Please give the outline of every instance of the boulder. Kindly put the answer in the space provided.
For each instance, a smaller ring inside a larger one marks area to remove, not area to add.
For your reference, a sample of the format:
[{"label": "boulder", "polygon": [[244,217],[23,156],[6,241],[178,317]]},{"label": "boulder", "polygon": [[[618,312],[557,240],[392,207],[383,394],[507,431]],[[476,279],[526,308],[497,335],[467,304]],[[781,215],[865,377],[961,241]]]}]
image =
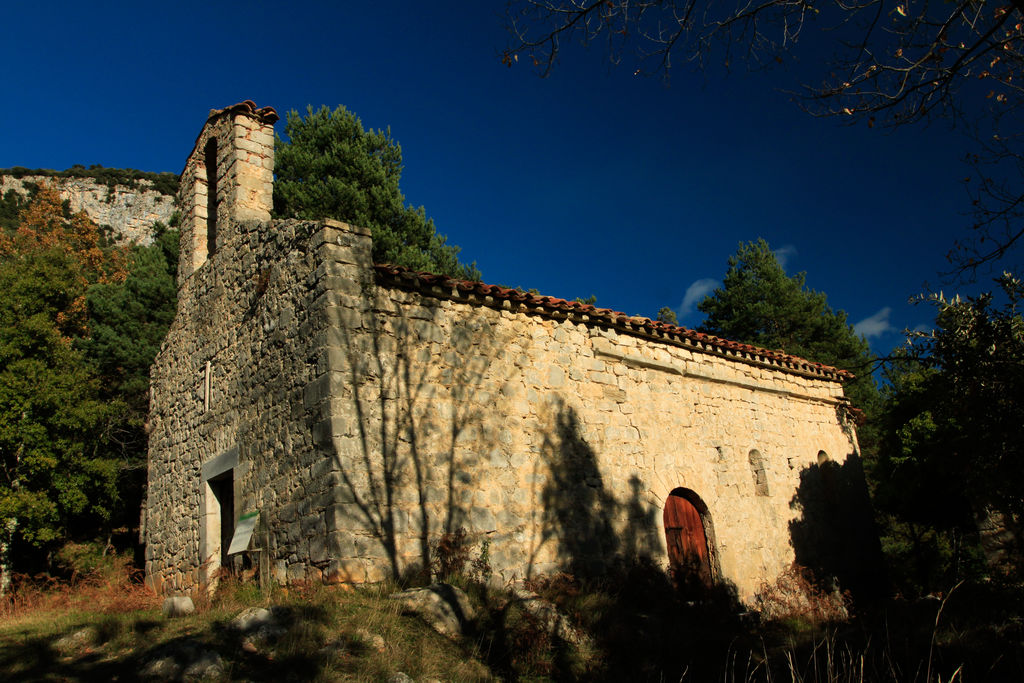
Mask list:
[{"label": "boulder", "polygon": [[231,627],[237,630],[245,632],[254,631],[264,626],[270,625],[275,622],[273,615],[269,609],[257,607],[251,607],[238,614],[230,623]]},{"label": "boulder", "polygon": [[166,617],[171,618],[185,616],[195,612],[195,606],[191,598],[187,596],[166,597],[162,606],[162,612]]},{"label": "boulder", "polygon": [[356,635],[360,642],[367,646],[369,648],[378,652],[384,652],[386,648],[386,643],[384,639],[381,635],[372,633],[365,629],[361,629],[356,630]]},{"label": "boulder", "polygon": [[224,672],[223,660],[218,653],[208,649],[200,642],[191,638],[184,638],[163,644],[154,651],[140,670],[139,675],[142,680],[159,681],[190,680],[201,680],[220,677]]},{"label": "boulder", "polygon": [[258,607],[250,607],[238,614],[230,623],[231,628],[244,634],[248,637],[246,641],[256,646],[261,646],[273,641],[285,633],[286,629],[282,623],[282,619],[287,611],[283,608],[275,607],[270,609]]},{"label": "boulder", "polygon": [[400,603],[404,613],[417,615],[438,632],[450,638],[456,639],[467,633],[475,617],[474,611],[468,597],[462,590],[447,584],[435,584],[427,587],[411,589],[394,594],[389,598]]},{"label": "boulder", "polygon": [[512,595],[524,610],[538,620],[548,632],[564,641],[579,645],[586,640],[584,634],[574,628],[566,617],[560,613],[554,604],[542,598],[537,594],[522,587],[512,589]]},{"label": "boulder", "polygon": [[92,627],[86,627],[60,638],[53,643],[54,648],[61,654],[67,655],[92,646],[96,644],[99,638],[98,631]]}]

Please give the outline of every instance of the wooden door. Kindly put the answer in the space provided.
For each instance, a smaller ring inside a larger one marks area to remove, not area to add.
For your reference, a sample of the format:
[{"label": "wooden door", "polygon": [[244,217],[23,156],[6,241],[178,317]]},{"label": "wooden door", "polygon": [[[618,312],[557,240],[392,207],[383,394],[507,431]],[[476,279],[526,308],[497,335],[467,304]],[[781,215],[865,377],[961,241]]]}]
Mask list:
[{"label": "wooden door", "polygon": [[680,584],[697,582],[710,588],[711,582],[710,560],[705,532],[700,513],[690,501],[680,495],[673,493],[668,497],[664,510],[664,522],[670,567],[674,577]]}]

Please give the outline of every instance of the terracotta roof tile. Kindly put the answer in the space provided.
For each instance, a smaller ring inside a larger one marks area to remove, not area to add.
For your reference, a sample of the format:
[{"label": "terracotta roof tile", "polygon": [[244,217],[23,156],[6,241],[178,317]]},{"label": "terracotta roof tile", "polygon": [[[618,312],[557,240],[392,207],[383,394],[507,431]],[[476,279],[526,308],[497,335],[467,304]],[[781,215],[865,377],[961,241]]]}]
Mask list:
[{"label": "terracotta roof tile", "polygon": [[[275,109],[271,106],[259,108],[252,100],[247,100],[221,109],[211,109],[206,120],[207,125],[213,119],[227,113],[241,113],[252,117],[264,124],[272,126],[280,118]],[[198,148],[199,141],[206,127],[205,123],[198,135],[191,151],[186,158],[186,166]]]},{"label": "terracotta roof tile", "polygon": [[534,294],[483,283],[457,279],[442,275],[416,271],[404,267],[387,264],[377,264],[374,269],[383,281],[434,295],[440,294],[453,298],[460,298],[463,294],[490,297],[496,301],[508,301],[531,307],[540,312],[585,316],[587,320],[607,325],[628,333],[655,339],[668,343],[757,364],[766,365],[792,373],[840,381],[851,380],[854,376],[851,372],[800,358],[778,350],[770,350],[721,338],[687,328],[574,301]]},{"label": "terracotta roof tile", "polygon": [[272,125],[281,118],[273,107],[267,107],[257,108],[257,104],[250,100],[245,101],[231,105],[222,109],[215,109],[211,110],[207,120],[209,120],[225,113],[240,113],[249,115],[265,124]]}]

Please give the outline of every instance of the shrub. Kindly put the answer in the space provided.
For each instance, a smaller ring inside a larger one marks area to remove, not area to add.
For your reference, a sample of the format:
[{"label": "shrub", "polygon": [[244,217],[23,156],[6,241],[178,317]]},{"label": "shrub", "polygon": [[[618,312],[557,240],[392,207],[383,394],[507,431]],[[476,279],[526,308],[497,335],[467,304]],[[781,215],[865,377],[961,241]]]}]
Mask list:
[{"label": "shrub", "polygon": [[830,593],[824,591],[814,583],[809,571],[795,562],[771,584],[765,582],[755,597],[755,603],[758,610],[764,618],[777,621],[796,619],[808,622],[813,625],[839,621],[846,621],[849,617],[849,594],[836,590]]}]

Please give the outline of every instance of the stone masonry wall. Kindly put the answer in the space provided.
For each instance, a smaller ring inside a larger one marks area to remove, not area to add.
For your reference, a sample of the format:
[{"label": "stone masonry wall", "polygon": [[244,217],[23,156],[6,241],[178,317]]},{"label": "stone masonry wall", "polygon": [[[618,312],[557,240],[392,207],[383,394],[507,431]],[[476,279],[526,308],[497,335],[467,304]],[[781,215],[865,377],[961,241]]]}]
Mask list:
[{"label": "stone masonry wall", "polygon": [[331,573],[340,572],[343,580],[377,580],[423,563],[424,543],[447,531],[465,527],[477,543],[488,541],[491,563],[503,581],[566,569],[582,574],[645,556],[667,567],[662,511],[669,493],[681,487],[695,492],[709,509],[714,570],[749,600],[764,581],[771,581],[794,560],[792,525],[801,523],[800,477],[827,457],[842,465],[859,457],[852,428],[841,423],[842,386],[837,382],[785,373],[626,334],[611,327],[539,315],[510,304],[465,299],[456,293],[407,291],[385,282],[363,299],[342,298],[326,311],[335,333],[328,348],[330,396],[332,469],[343,482],[335,507],[326,509]]},{"label": "stone masonry wall", "polygon": [[[149,475],[145,520],[147,581],[160,592],[189,592],[216,582],[224,548],[241,514],[259,511],[259,524],[249,547],[262,569],[279,581],[369,582],[425,570],[439,536],[465,528],[478,552],[487,547],[495,581],[506,582],[564,569],[583,576],[643,558],[668,566],[662,515],[669,495],[684,494],[702,513],[715,581],[731,585],[746,602],[796,560],[837,572],[858,549],[844,523],[863,489],[856,440],[838,378],[787,360],[644,331],[621,318],[543,306],[538,298],[498,299],[468,284],[428,278],[372,265],[370,232],[338,222],[271,221],[274,111],[246,102],[211,113],[181,175],[182,220],[178,312],[152,370]],[[216,140],[216,202],[209,202],[206,141]],[[216,240],[208,240],[210,210],[216,211]]]},{"label": "stone masonry wall", "polygon": [[[324,329],[325,285],[319,266],[325,230],[318,224],[296,221],[275,222],[244,221],[231,226],[232,237],[205,266],[194,273],[181,285],[178,314],[152,370],[151,424],[148,497],[146,515],[146,563],[148,580],[159,590],[186,591],[209,582],[219,564],[219,546],[206,530],[209,498],[204,467],[227,455],[234,459],[234,519],[244,511],[261,510],[273,523],[273,545],[287,561],[303,568],[319,557],[308,549],[315,539],[312,508],[321,509],[335,482],[324,473],[322,456],[312,443],[319,414],[304,395],[327,366],[319,341]],[[206,391],[209,362],[209,399]]]},{"label": "stone masonry wall", "polygon": [[[202,555],[204,466],[226,453],[235,453],[235,513],[260,510],[262,530],[256,546],[266,547],[277,580],[375,581],[422,567],[440,533],[465,527],[478,548],[486,541],[498,580],[511,580],[567,568],[580,574],[644,556],[667,565],[661,513],[669,493],[681,487],[693,491],[708,508],[715,576],[733,584],[746,600],[794,560],[793,529],[802,516],[798,494],[804,474],[827,458],[842,464],[857,459],[855,435],[841,420],[842,387],[835,381],[808,377],[637,337],[610,326],[563,319],[451,292],[410,291],[373,274],[368,233],[341,224],[243,222],[238,237],[184,283],[178,317],[155,368],[147,533],[147,573],[156,587],[184,591],[207,580],[203,570],[218,563]],[[212,397],[207,411],[202,394],[206,361],[212,365]]]},{"label": "stone masonry wall", "polygon": [[145,245],[151,243],[153,238],[152,225],[158,221],[167,224],[176,208],[174,197],[152,189],[152,181],[138,179],[136,188],[117,185],[111,191],[106,185],[87,178],[66,178],[43,176],[26,176],[19,178],[0,175],[0,195],[13,191],[27,195],[26,183],[41,185],[47,183],[54,184],[63,200],[68,200],[72,212],[84,211],[96,224],[110,226],[117,241],[124,243],[134,242]]}]

